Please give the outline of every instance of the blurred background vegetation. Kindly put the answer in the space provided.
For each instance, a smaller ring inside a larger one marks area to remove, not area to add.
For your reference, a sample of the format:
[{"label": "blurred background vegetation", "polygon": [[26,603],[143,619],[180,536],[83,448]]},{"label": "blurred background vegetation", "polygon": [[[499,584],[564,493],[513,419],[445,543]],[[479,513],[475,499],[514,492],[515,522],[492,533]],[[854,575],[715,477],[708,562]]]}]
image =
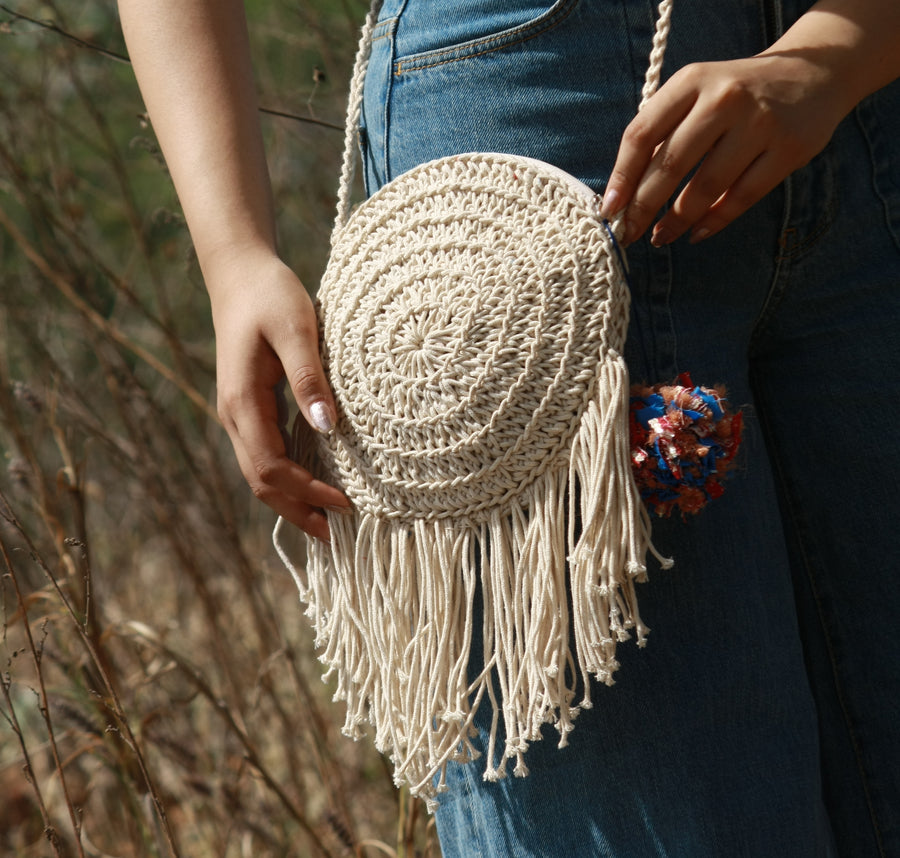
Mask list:
[{"label": "blurred background vegetation", "polygon": [[[178,205],[125,56],[114,0],[43,2],[8,0],[0,6],[0,607],[0,854],[14,856],[251,856],[438,855],[433,829],[418,802],[394,790],[387,766],[367,742],[353,743],[340,735],[344,707],[331,702],[294,587],[269,546],[274,515],[250,498],[215,414],[213,337],[207,301]],[[333,213],[347,79],[364,10],[362,0],[248,1],[260,97],[266,137],[285,257],[307,284],[315,284],[323,267]]]}]

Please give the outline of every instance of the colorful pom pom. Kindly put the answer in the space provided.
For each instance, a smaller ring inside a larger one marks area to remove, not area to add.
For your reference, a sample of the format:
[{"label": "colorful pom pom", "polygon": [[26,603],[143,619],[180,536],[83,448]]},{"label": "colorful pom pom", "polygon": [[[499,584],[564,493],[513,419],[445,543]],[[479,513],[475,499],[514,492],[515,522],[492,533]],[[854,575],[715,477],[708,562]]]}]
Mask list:
[{"label": "colorful pom pom", "polygon": [[732,468],[741,441],[742,414],[728,411],[725,389],[694,386],[688,373],[682,373],[673,384],[652,386],[633,385],[631,391],[630,432],[632,461],[637,485],[648,508],[659,516],[668,517],[675,508],[685,515],[698,512],[712,499],[720,496],[724,491],[721,481]]}]

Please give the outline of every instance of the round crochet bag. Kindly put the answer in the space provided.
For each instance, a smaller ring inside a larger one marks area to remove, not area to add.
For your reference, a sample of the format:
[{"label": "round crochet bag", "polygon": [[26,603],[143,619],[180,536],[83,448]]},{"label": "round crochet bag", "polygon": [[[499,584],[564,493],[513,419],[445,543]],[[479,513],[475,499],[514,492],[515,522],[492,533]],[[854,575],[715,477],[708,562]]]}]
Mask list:
[{"label": "round crochet bag", "polygon": [[[331,257],[318,293],[322,359],[339,409],[334,431],[314,439],[301,417],[295,424],[295,454],[304,457],[315,446],[322,475],[350,497],[354,514],[329,513],[330,546],[310,539],[304,577],[290,563],[317,633],[317,644],[349,709],[344,732],[357,737],[365,721],[374,725],[377,748],[392,758],[397,780],[430,800],[441,788],[447,760],[474,758],[472,717],[486,697],[495,710],[484,777],[501,778],[508,759],[525,775],[524,752],[548,721],[558,728],[563,746],[579,707],[591,706],[589,674],[611,684],[617,643],[634,632],[640,646],[647,633],[637,611],[634,584],[646,576],[645,557],[651,546],[649,521],[632,476],[629,441],[629,381],[622,353],[629,313],[625,261],[612,227],[599,216],[599,199],[584,183],[543,162],[507,154],[471,152],[426,163],[386,184],[347,218],[350,169],[346,160]],[[663,1],[644,98],[657,85],[671,5]],[[476,596],[480,589],[484,670],[469,676]],[[356,129],[366,48],[354,74],[348,130]],[[497,748],[499,719],[503,719],[505,744]],[[574,700],[580,680],[585,696]]]}]

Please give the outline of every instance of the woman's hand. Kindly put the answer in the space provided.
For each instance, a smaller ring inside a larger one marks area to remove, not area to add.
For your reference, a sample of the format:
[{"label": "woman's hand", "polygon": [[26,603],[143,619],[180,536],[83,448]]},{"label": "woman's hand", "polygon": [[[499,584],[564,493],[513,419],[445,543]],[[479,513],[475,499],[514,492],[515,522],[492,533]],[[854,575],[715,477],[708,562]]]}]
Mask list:
[{"label": "woman's hand", "polygon": [[610,217],[625,208],[625,243],[638,239],[688,174],[698,168],[653,230],[651,241],[656,246],[666,245],[689,230],[692,243],[717,233],[823,149],[849,107],[835,92],[828,68],[808,57],[764,55],[746,59],[686,66],[667,81],[626,129],[604,199],[604,216]]},{"label": "woman's hand", "polygon": [[118,0],[124,35],[144,99],[184,210],[210,296],[216,333],[219,413],[235,449],[240,468],[257,497],[312,536],[325,540],[329,537],[324,507],[347,508],[349,503],[341,492],[318,480],[287,457],[280,428],[275,388],[285,376],[307,422],[324,432],[335,420],[334,404],[318,357],[318,330],[312,304],[300,281],[277,257],[273,203],[258,115],[243,0]]},{"label": "woman's hand", "polygon": [[692,170],[697,169],[652,232],[651,241],[661,247],[689,231],[692,242],[716,234],[824,148],[838,124],[862,98],[900,76],[900,4],[895,0],[819,0],[771,47],[755,57],[723,62],[693,64],[682,69],[663,85],[626,129],[604,198],[603,215],[610,218],[624,211],[626,243],[638,238]]},{"label": "woman's hand", "polygon": [[327,541],[329,537],[327,520],[321,508],[347,509],[349,502],[340,491],[318,480],[287,457],[280,426],[275,389],[285,377],[304,417],[314,429],[328,432],[335,422],[335,406],[318,355],[318,329],[312,302],[300,281],[276,256],[245,253],[225,255],[207,263],[216,339],[219,413],[233,445],[243,475],[257,497],[308,534]]}]

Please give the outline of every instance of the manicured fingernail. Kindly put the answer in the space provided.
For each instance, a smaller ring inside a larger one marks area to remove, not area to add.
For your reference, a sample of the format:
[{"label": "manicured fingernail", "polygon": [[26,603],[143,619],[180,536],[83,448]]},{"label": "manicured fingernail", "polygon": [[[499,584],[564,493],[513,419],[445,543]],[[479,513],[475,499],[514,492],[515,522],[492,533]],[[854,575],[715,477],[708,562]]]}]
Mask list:
[{"label": "manicured fingernail", "polygon": [[325,509],[332,512],[344,515],[349,515],[353,514],[354,510],[351,505],[344,506],[326,505]]},{"label": "manicured fingernail", "polygon": [[329,433],[334,427],[334,421],[330,409],[324,401],[320,400],[310,406],[310,415],[314,428],[323,433]]},{"label": "manicured fingernail", "polygon": [[654,231],[651,237],[651,244],[655,247],[661,247],[670,243],[674,240],[674,236],[670,231],[665,228],[661,228],[657,227]]},{"label": "manicured fingernail", "polygon": [[695,244],[707,238],[711,235],[711,230],[705,227],[693,231],[689,239],[689,243]]},{"label": "manicured fingernail", "polygon": [[617,214],[621,208],[621,195],[614,189],[609,189],[603,197],[601,209],[601,216],[605,218],[610,218]]}]

